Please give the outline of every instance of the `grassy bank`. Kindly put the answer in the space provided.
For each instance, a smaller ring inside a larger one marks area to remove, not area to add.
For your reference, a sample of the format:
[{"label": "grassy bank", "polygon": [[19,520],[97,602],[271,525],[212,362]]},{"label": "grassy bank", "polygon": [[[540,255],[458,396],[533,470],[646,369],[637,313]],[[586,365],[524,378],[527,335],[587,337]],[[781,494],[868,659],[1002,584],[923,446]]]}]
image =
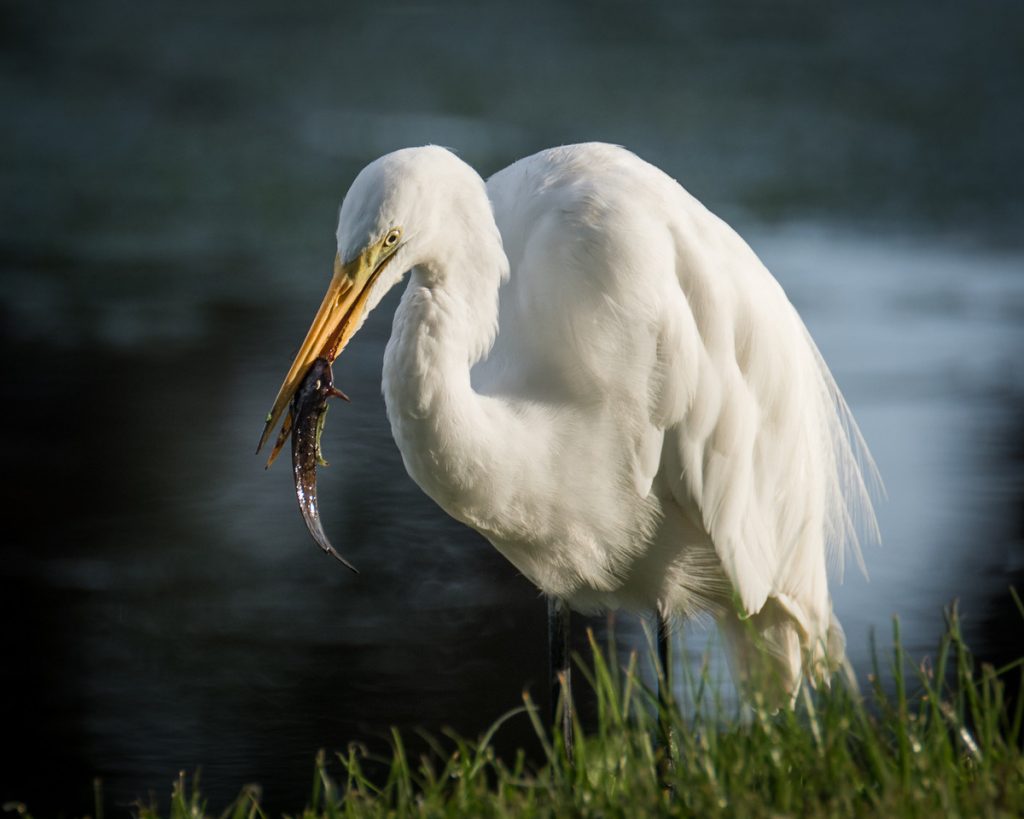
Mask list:
[{"label": "grassy bank", "polygon": [[[477,743],[451,738],[433,743],[430,754],[411,759],[398,733],[393,733],[391,758],[378,760],[356,745],[335,758],[319,755],[308,805],[295,807],[295,817],[428,816],[822,816],[1024,816],[1024,696],[1009,702],[1006,689],[1021,685],[1024,657],[1001,669],[978,664],[963,641],[955,612],[935,656],[923,661],[905,657],[895,625],[892,653],[881,661],[861,693],[839,681],[829,690],[803,690],[795,709],[774,713],[761,702],[741,711],[722,702],[706,677],[695,675],[682,681],[692,705],[682,717],[675,708],[670,714],[677,750],[674,763],[668,765],[659,735],[658,699],[642,682],[635,656],[624,669],[609,663],[592,638],[592,655],[579,663],[579,672],[594,689],[597,706],[596,727],[585,735],[577,729],[574,765],[561,752],[561,740],[544,727],[542,712],[526,695],[522,706],[499,720]],[[247,788],[228,808],[206,805],[198,787],[183,776],[177,782],[169,805],[138,805],[140,818],[264,817],[257,788]],[[532,766],[523,751],[511,760],[496,758],[490,739],[510,719],[531,719],[543,747],[544,763]]]}]

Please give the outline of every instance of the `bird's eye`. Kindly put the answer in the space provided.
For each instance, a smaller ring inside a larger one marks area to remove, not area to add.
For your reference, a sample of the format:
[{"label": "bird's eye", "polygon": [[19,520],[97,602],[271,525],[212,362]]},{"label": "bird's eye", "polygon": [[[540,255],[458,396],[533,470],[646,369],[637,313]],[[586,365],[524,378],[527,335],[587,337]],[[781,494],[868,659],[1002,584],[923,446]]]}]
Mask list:
[{"label": "bird's eye", "polygon": [[396,245],[401,235],[401,231],[398,227],[390,231],[385,238],[383,244],[385,248],[391,248]]}]

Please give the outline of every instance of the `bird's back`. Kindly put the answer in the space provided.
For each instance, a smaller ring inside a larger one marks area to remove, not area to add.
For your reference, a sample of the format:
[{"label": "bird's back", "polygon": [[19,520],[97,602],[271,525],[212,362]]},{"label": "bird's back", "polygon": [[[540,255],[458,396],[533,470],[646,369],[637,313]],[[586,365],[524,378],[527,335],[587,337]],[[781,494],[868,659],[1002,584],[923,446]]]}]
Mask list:
[{"label": "bird's back", "polygon": [[[872,535],[875,524],[863,477],[875,472],[846,406],[803,324],[776,281],[739,236],[665,174],[620,147],[588,144],[547,150],[513,164],[488,180],[488,192],[512,271],[501,292],[498,340],[489,358],[473,372],[478,389],[522,402],[525,409],[559,419],[562,438],[556,443],[574,455],[552,464],[560,482],[576,489],[563,514],[580,522],[577,533],[590,552],[602,554],[606,570],[602,584],[580,575],[573,603],[584,608],[602,605],[659,606],[665,611],[684,613],[725,603],[734,588],[747,614],[793,621],[804,650],[826,642],[834,625],[827,588],[825,554],[859,553],[854,522],[859,515]],[[587,532],[587,515],[600,524]]]}]

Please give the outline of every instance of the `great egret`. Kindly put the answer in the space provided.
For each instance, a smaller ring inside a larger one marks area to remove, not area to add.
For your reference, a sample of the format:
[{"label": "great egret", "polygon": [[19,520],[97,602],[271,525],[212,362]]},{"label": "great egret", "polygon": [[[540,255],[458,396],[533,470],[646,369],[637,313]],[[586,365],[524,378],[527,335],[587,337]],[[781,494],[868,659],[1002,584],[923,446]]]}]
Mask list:
[{"label": "great egret", "polygon": [[866,484],[878,476],[859,431],[817,348],[782,289],[743,240],[663,172],[618,146],[587,144],[543,150],[484,180],[451,152],[435,146],[399,150],[371,162],[354,180],[340,210],[334,271],[326,296],[268,415],[264,443],[312,362],[320,356],[332,362],[388,290],[410,272],[383,361],[383,389],[391,428],[410,476],[450,515],[477,530],[548,597],[554,673],[567,673],[568,608],[588,613],[601,608],[655,609],[664,636],[669,618],[709,611],[719,620],[741,681],[763,662],[791,696],[805,674],[825,677],[843,657],[844,634],[832,611],[826,576],[827,553],[841,566],[845,548],[860,558],[856,520],[875,538],[877,528]]}]

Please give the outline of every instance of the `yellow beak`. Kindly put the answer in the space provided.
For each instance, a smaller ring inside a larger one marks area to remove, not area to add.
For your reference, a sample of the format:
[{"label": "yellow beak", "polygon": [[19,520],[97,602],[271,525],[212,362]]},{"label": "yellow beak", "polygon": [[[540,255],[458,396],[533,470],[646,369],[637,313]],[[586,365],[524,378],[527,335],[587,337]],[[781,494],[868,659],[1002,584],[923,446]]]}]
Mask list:
[{"label": "yellow beak", "polygon": [[[261,451],[313,362],[320,356],[332,363],[359,326],[372,286],[396,248],[383,246],[381,241],[370,246],[347,264],[342,264],[339,258],[335,256],[333,277],[320,307],[266,417],[266,423],[256,451]],[[289,409],[278,438],[269,456],[266,467],[270,467],[279,453],[290,431],[293,420]]]}]

